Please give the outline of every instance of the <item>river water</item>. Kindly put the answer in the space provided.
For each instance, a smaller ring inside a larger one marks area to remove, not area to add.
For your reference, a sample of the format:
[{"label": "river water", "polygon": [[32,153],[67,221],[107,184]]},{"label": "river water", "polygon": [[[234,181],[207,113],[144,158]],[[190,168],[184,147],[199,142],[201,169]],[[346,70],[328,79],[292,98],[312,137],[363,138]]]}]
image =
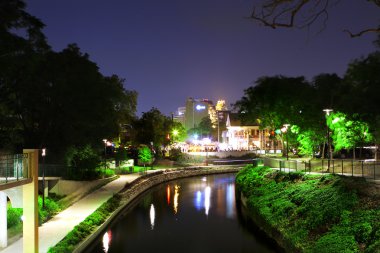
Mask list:
[{"label": "river water", "polygon": [[146,192],[134,202],[132,206],[123,212],[85,252],[108,252],[112,253],[135,252],[146,252],[165,253],[170,252],[183,253],[187,252],[198,253],[205,252],[209,253],[214,252],[223,253],[248,252],[267,253],[280,251],[275,244],[242,217],[241,213],[235,202],[235,174],[221,174],[181,179],[164,183],[153,188]]}]

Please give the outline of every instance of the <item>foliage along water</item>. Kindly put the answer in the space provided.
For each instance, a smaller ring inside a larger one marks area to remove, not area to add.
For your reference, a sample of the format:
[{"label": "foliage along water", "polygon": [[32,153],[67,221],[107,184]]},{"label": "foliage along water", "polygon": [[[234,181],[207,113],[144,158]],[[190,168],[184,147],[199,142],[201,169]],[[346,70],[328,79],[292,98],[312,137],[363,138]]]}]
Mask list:
[{"label": "foliage along water", "polygon": [[263,253],[278,252],[277,248],[262,233],[245,221],[235,203],[235,174],[222,174],[182,179],[161,184],[148,191],[134,203],[132,207],[125,211],[87,250],[87,252],[196,252],[258,252]]}]

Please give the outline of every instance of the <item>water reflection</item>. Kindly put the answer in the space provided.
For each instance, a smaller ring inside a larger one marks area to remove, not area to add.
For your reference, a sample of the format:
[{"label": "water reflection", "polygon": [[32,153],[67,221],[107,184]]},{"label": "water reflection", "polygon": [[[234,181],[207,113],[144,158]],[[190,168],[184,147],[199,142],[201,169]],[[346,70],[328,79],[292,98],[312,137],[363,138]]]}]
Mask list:
[{"label": "water reflection", "polygon": [[109,249],[110,244],[112,239],[112,234],[111,230],[108,230],[103,236],[102,241],[103,245],[103,249],[105,253],[107,253]]},{"label": "water reflection", "polygon": [[227,185],[226,196],[226,216],[229,218],[234,218],[235,216],[235,210],[234,206],[235,200],[235,189],[233,184],[229,184]]},{"label": "water reflection", "polygon": [[150,219],[151,227],[152,231],[154,229],[155,219],[155,209],[153,204],[151,204],[150,211]]},{"label": "water reflection", "polygon": [[181,188],[177,185],[175,185],[175,189],[174,196],[173,205],[174,213],[177,214],[178,210],[178,204],[179,192],[179,188]]},{"label": "water reflection", "polygon": [[198,190],[196,193],[195,202],[194,204],[196,209],[199,211],[202,209],[202,192]]},{"label": "water reflection", "polygon": [[205,189],[205,198],[204,202],[205,212],[206,216],[208,216],[210,207],[211,191],[211,187],[207,186]]},{"label": "water reflection", "polygon": [[170,187],[171,186],[167,185],[166,192],[167,204],[170,205]]}]

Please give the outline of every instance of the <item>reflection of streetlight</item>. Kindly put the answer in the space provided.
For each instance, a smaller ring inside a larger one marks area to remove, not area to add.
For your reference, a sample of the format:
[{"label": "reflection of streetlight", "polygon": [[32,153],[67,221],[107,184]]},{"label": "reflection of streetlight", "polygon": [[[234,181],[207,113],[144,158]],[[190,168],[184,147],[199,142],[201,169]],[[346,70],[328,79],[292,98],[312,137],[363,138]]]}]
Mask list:
[{"label": "reflection of streetlight", "polygon": [[287,161],[289,157],[288,153],[289,155],[289,150],[288,135],[288,127],[291,125],[289,124],[284,124],[282,129],[281,127],[281,131],[286,134],[286,146],[287,150],[286,155]]},{"label": "reflection of streetlight", "polygon": [[327,118],[333,110],[334,109],[323,109],[323,111],[324,111],[326,115],[325,114],[326,120],[327,137],[327,146],[328,150],[327,154],[328,158],[328,172],[330,168],[330,160],[332,157],[331,150],[331,146],[329,132],[330,132],[327,124]]}]

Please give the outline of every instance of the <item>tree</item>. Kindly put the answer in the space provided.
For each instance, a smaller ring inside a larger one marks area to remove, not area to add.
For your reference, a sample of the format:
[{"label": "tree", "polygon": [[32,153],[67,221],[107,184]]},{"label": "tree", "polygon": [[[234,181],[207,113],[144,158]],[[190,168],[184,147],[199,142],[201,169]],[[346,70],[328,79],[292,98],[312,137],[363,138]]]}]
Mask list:
[{"label": "tree", "polygon": [[302,131],[298,126],[295,125],[291,127],[291,132],[297,135],[296,139],[299,144],[298,148],[299,150],[299,154],[304,155],[311,156],[313,157],[316,151],[318,151],[320,145],[323,141],[324,140],[324,136],[319,129],[312,128],[308,129]]},{"label": "tree", "polygon": [[138,156],[141,161],[144,165],[144,169],[145,168],[145,164],[151,161],[152,157],[152,154],[150,149],[146,146],[141,146],[143,147],[140,147],[138,151],[139,153],[139,155]]},{"label": "tree", "polygon": [[344,77],[344,81],[347,85],[348,89],[350,93],[347,97],[346,101],[346,112],[350,114],[356,114],[360,115],[361,119],[369,124],[372,134],[376,143],[378,143],[380,139],[380,101],[378,97],[380,93],[380,52],[374,52],[365,57],[356,60],[349,64],[348,68]]},{"label": "tree", "polygon": [[[255,4],[250,18],[259,22],[264,25],[274,29],[279,28],[290,28],[294,27],[301,28],[309,28],[313,25],[319,23],[322,30],[326,27],[329,16],[330,9],[339,3],[339,1],[329,0],[270,0],[268,1],[264,0],[257,0]],[[380,27],[373,26],[375,27],[368,28],[364,28],[360,31],[352,32],[348,29],[343,29],[352,37],[358,37],[371,32],[380,33]],[[365,1],[361,1],[356,1],[355,4],[365,4],[365,2],[369,2],[375,5],[376,8],[380,8],[380,0],[369,0]]]},{"label": "tree", "polygon": [[244,91],[245,94],[242,99],[236,102],[235,107],[240,113],[241,119],[246,123],[251,124],[255,124],[259,123],[262,128],[268,128],[272,130],[280,129],[285,124],[298,125],[302,127],[306,125],[312,124],[311,121],[316,113],[316,109],[313,105],[314,101],[313,90],[312,86],[307,83],[303,77],[299,77],[293,78],[281,76],[276,76],[272,77],[264,77],[260,78],[255,82],[255,86],[250,87]]},{"label": "tree", "polygon": [[78,46],[74,44],[70,45],[61,52],[55,52],[51,51],[41,30],[44,26],[42,22],[24,11],[25,5],[23,1],[17,0],[10,0],[0,2],[0,146],[11,151],[20,152],[22,148],[37,148],[48,147],[52,154],[56,154],[61,158],[70,146],[82,146],[86,144],[101,148],[101,139],[117,136],[121,126],[131,121],[135,114],[137,93],[123,88],[123,80],[116,76],[106,77],[101,74],[96,64],[90,61],[88,55],[81,52]]},{"label": "tree", "polygon": [[143,144],[150,145],[153,141],[153,145],[157,148],[159,148],[163,145],[166,145],[170,143],[170,137],[172,121],[170,118],[164,115],[156,108],[152,108],[151,110],[142,114],[141,118],[136,120],[133,124],[133,128],[137,131],[136,135],[136,139],[134,140],[136,144]]},{"label": "tree", "polygon": [[201,119],[201,121],[198,126],[199,132],[201,136],[209,136],[211,135],[213,130],[212,123],[210,117],[205,117]]},{"label": "tree", "polygon": [[370,142],[372,139],[372,135],[369,133],[368,124],[365,122],[358,120],[356,115],[353,116],[351,120],[346,114],[339,112],[331,113],[327,118],[327,124],[332,133],[331,137],[333,141],[334,147],[334,151],[339,151],[342,149],[352,149],[354,160],[355,158],[355,148],[359,146],[362,147],[366,143]]}]

